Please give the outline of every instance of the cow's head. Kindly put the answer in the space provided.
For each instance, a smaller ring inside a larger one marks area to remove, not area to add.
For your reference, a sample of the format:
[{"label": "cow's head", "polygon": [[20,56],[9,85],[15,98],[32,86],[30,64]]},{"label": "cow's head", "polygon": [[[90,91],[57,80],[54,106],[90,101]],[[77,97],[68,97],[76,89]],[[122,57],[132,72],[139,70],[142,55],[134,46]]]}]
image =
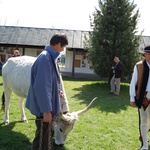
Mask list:
[{"label": "cow's head", "polygon": [[66,138],[69,133],[73,128],[76,120],[77,120],[79,115],[85,113],[87,110],[88,112],[88,110],[96,98],[94,98],[88,106],[84,109],[76,112],[64,114],[61,114],[58,120],[53,122],[54,130],[55,144],[58,145],[64,145],[64,143],[66,139]]}]

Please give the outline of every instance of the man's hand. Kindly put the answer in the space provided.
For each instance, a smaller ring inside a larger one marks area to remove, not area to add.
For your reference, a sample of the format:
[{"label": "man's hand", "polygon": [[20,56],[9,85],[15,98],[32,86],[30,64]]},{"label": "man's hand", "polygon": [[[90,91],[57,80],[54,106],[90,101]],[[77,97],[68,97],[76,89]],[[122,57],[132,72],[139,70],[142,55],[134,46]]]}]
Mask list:
[{"label": "man's hand", "polygon": [[135,107],[137,107],[135,102],[130,102],[130,106]]},{"label": "man's hand", "polygon": [[46,122],[51,123],[52,121],[52,116],[51,112],[46,112],[44,113],[43,122]]}]

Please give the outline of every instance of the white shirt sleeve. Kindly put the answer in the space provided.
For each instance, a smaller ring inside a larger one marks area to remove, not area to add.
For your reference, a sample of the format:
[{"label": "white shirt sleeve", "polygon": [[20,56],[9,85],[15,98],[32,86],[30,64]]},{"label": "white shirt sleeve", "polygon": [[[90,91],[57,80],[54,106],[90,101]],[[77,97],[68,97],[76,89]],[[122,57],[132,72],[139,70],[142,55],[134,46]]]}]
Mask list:
[{"label": "white shirt sleeve", "polygon": [[135,88],[137,83],[138,75],[137,68],[135,64],[132,77],[130,84],[129,92],[130,96],[130,102],[135,102],[135,98],[134,98],[136,95],[136,89]]}]

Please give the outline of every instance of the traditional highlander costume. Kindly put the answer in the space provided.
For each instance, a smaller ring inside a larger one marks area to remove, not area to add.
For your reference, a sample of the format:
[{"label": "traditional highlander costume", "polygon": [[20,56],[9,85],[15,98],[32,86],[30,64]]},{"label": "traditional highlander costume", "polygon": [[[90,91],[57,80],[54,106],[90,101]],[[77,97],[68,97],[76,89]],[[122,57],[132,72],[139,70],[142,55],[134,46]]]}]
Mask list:
[{"label": "traditional highlander costume", "polygon": [[[148,136],[147,134],[150,128],[149,126],[150,120],[150,104],[149,106],[150,101],[150,97],[147,96],[147,93],[150,92],[150,75],[149,77],[150,71],[150,64],[144,58],[144,60],[139,62],[135,65],[131,82],[130,87],[130,102],[135,102],[136,106],[138,107],[139,117],[139,126],[140,138],[142,142],[142,145],[140,150],[148,150]],[[144,53],[150,53],[150,46],[146,47],[145,46]]]}]

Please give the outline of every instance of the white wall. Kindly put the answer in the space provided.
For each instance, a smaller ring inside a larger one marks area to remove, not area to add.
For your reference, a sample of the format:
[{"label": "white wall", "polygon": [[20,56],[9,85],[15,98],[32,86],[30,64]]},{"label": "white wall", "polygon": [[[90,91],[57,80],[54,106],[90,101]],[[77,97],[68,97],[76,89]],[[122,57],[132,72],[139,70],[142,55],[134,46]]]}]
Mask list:
[{"label": "white wall", "polygon": [[37,49],[31,48],[33,49],[29,48],[25,48],[25,55],[33,56],[36,57],[37,55]]},{"label": "white wall", "polygon": [[72,72],[73,56],[73,52],[71,51],[66,50],[66,54],[65,63],[65,71],[70,72]]},{"label": "white wall", "polygon": [[[72,72],[72,68],[73,58],[73,51],[70,51],[66,50],[65,69],[64,71],[67,72]],[[93,74],[94,73],[93,70],[90,69],[89,66],[87,59],[85,59],[84,62],[86,67],[83,67],[81,63],[80,66],[81,67],[75,67],[75,73],[86,73]],[[81,60],[82,63],[83,58],[82,60],[82,55],[78,54],[80,55],[76,55],[75,58],[76,59]]]}]

